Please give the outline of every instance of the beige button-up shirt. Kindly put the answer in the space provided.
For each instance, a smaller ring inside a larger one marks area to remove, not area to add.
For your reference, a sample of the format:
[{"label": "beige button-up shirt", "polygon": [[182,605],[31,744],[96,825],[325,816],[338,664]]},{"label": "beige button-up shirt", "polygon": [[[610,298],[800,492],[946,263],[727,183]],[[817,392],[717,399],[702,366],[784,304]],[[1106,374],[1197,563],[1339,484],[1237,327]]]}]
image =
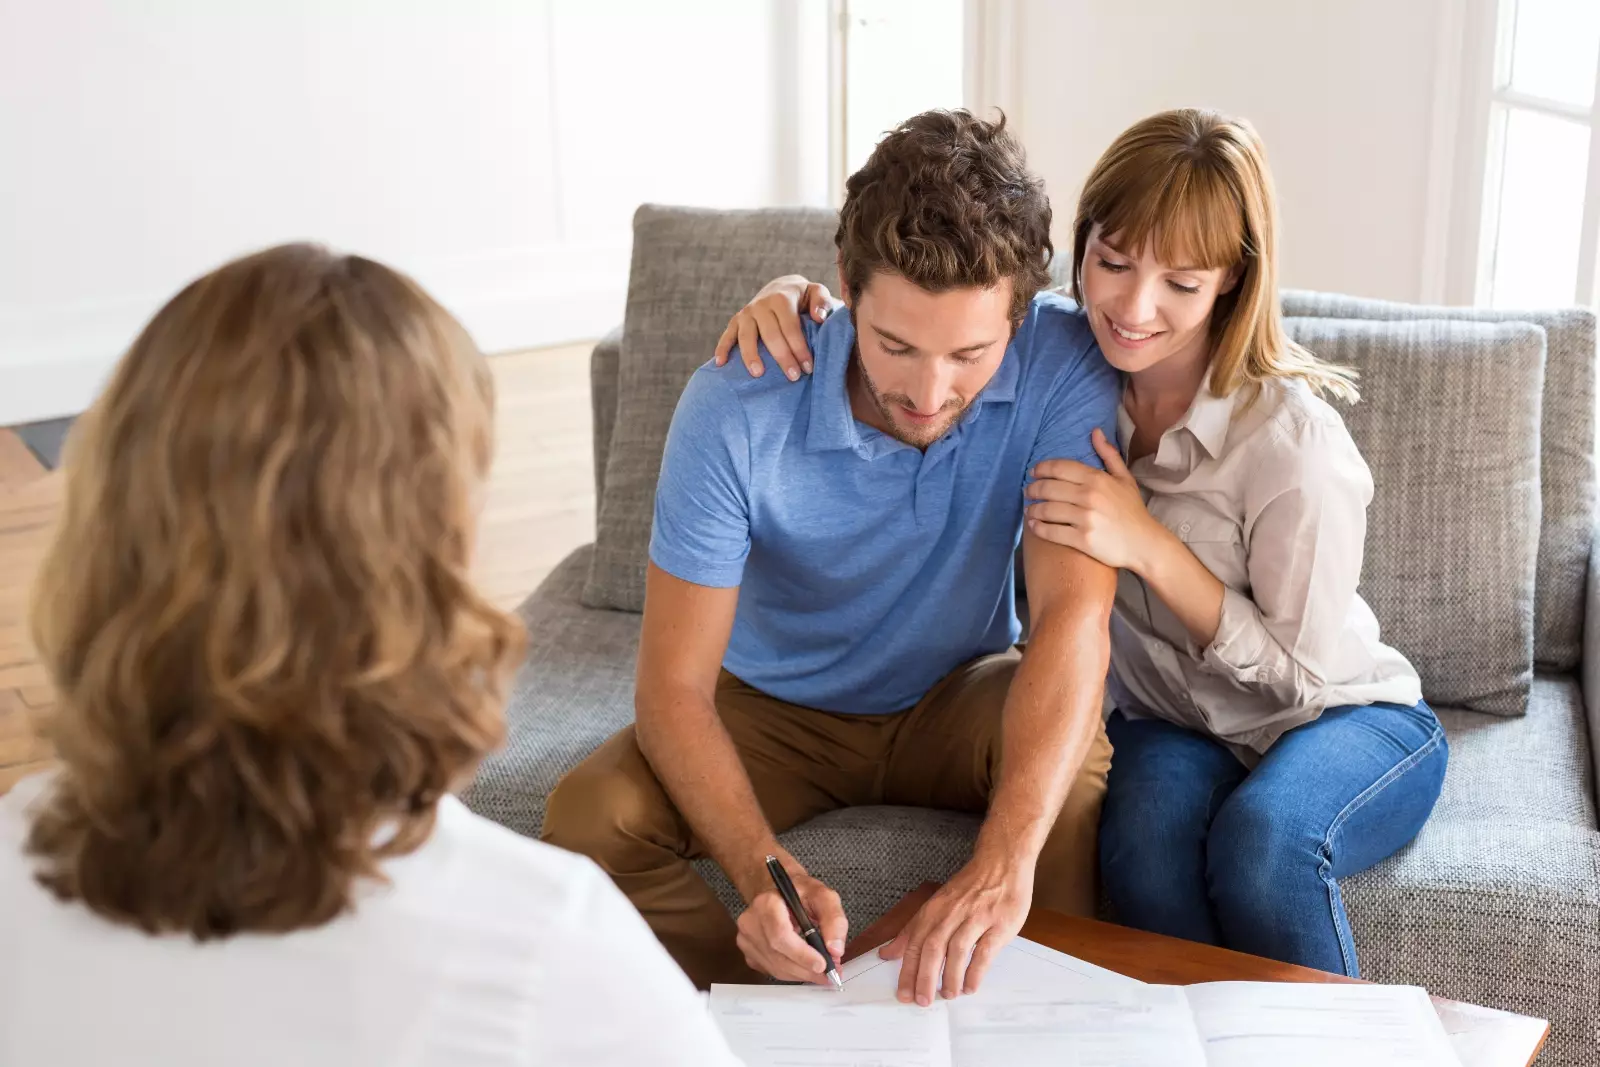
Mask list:
[{"label": "beige button-up shirt", "polygon": [[[1400,653],[1380,642],[1377,619],[1356,591],[1363,561],[1366,507],[1374,491],[1370,472],[1338,414],[1300,382],[1268,382],[1252,405],[1234,394],[1217,399],[1204,386],[1183,418],[1162,436],[1156,452],[1129,465],[1152,512],[1227,587],[1218,632],[1208,648],[1194,644],[1183,625],[1137,574],[1121,571],[1111,629],[1112,651],[1108,700],[1130,718],[1157,717],[1216,737],[1252,766],[1280,735],[1334,706],[1388,702],[1410,705],[1422,699],[1417,673]],[[1119,409],[1119,440],[1126,454],[1134,430],[1130,416]]]}]

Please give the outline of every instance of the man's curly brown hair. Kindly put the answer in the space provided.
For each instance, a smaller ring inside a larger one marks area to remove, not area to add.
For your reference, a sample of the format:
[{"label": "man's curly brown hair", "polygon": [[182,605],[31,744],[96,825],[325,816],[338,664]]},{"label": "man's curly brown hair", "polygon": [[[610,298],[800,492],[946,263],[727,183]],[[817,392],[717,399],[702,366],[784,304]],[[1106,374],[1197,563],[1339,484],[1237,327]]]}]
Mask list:
[{"label": "man's curly brown hair", "polygon": [[460,325],[411,280],[377,263],[307,245],[286,245],[233,262],[184,288],[147,325],[69,441],[63,517],[35,589],[32,632],[59,697],[47,727],[63,766],[34,816],[29,842],[44,886],[114,922],[201,939],[314,927],[345,911],[360,880],[381,877],[379,861],[412,850],[430,835],[437,803],[502,738],[501,687],[521,648],[522,628],[478,593],[468,573],[478,501],[492,451],[493,383],[485,361]]},{"label": "man's curly brown hair", "polygon": [[1012,282],[1011,321],[1019,325],[1033,297],[1049,283],[1051,209],[1041,181],[1027,172],[1023,148],[1007,129],[1004,116],[993,122],[978,119],[965,110],[932,110],[909,119],[880,141],[864,166],[848,179],[836,239],[843,282],[853,302],[858,301],[874,273],[895,273],[933,293],[960,288],[990,288],[1008,279]]}]

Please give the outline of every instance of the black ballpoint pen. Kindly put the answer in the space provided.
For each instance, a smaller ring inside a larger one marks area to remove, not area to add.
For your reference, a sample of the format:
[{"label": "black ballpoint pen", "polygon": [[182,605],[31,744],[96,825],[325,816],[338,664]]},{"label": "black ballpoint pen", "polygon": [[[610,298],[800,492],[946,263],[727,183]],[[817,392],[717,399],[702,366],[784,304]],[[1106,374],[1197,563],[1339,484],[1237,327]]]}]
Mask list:
[{"label": "black ballpoint pen", "polygon": [[791,880],[776,857],[769,854],[766,858],[766,865],[777,889],[784,900],[803,938],[825,961],[825,972],[834,991],[843,991],[843,983],[832,957],[814,921],[800,899]]}]

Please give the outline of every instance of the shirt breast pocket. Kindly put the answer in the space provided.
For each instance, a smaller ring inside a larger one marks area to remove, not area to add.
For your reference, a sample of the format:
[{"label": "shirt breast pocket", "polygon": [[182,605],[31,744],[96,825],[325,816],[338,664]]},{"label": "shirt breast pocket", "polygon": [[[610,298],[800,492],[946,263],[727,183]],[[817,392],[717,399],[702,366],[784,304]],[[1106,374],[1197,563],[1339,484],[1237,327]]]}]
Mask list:
[{"label": "shirt breast pocket", "polygon": [[1211,513],[1181,512],[1170,517],[1167,524],[1203,565],[1227,586],[1241,592],[1248,592],[1249,585],[1247,551],[1240,525],[1227,517]]}]

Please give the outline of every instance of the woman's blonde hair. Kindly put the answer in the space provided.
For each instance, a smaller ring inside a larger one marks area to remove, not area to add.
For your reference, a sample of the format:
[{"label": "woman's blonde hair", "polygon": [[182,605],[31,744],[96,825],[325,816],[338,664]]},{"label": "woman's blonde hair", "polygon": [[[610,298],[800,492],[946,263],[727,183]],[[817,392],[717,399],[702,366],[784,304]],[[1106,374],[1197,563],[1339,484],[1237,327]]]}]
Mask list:
[{"label": "woman's blonde hair", "polygon": [[1320,361],[1285,335],[1277,288],[1277,211],[1274,187],[1261,140],[1249,122],[1198,109],[1179,109],[1152,115],[1129,128],[1103,153],[1084,186],[1074,223],[1072,294],[1082,304],[1081,273],[1091,230],[1096,225],[1122,249],[1136,255],[1153,240],[1155,257],[1164,264],[1240,270],[1236,286],[1217,300],[1211,323],[1213,350],[1209,379],[1212,394],[1223,397],[1242,387],[1255,391],[1267,379],[1300,379],[1312,388],[1355,401],[1354,371]]},{"label": "woman's blonde hair", "polygon": [[281,932],[319,925],[348,908],[358,879],[380,877],[379,861],[412,850],[431,833],[437,801],[502,738],[501,686],[520,650],[521,628],[477,593],[468,575],[478,495],[492,454],[493,383],[484,360],[460,325],[412,281],[378,263],[304,244],[277,247],[228,264],[184,288],[145,328],[69,441],[63,516],[34,591],[33,636],[59,697],[46,728],[63,764],[28,838],[44,886],[114,921],[206,939],[244,931]]}]

